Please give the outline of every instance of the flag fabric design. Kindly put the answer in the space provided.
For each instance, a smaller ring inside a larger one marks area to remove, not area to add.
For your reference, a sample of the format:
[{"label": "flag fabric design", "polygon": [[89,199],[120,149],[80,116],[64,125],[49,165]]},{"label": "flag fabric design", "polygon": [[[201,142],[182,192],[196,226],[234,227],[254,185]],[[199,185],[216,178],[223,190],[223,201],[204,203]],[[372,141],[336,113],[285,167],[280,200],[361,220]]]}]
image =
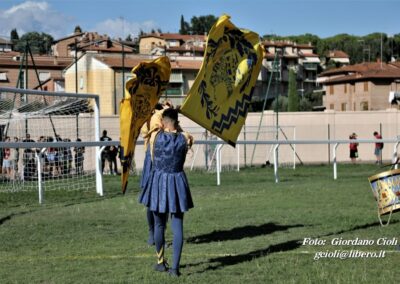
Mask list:
[{"label": "flag fabric design", "polygon": [[210,30],[202,66],[191,89],[180,110],[183,114],[235,147],[238,136],[245,121],[257,78],[261,68],[263,55],[258,34],[247,30],[239,29],[232,24],[228,15],[222,15]]},{"label": "flag fabric design", "polygon": [[125,193],[127,187],[129,172],[134,155],[135,147],[137,139],[140,133],[140,130],[143,125],[150,117],[162,93],[166,88],[169,81],[171,70],[171,66],[168,57],[162,56],[150,62],[141,62],[131,70],[133,77],[125,83],[125,97],[121,100],[120,107],[120,138],[121,150],[120,157],[122,166],[121,183],[123,193]]}]

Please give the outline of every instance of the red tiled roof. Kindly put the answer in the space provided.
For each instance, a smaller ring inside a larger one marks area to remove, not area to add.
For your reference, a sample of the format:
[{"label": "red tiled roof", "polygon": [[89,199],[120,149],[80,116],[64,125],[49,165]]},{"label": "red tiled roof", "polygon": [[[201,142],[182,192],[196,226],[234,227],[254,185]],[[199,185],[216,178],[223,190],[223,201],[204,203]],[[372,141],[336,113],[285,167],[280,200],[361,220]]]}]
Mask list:
[{"label": "red tiled roof", "polygon": [[262,44],[265,46],[272,46],[281,47],[288,46],[292,46],[295,45],[291,42],[279,41],[264,41]]},{"label": "red tiled roof", "polygon": [[184,46],[180,46],[178,47],[166,47],[167,51],[186,52],[184,51],[191,52],[196,51],[200,52],[204,52],[205,48],[204,47],[192,46],[191,46],[187,48]]},{"label": "red tiled roof", "polygon": [[305,57],[320,57],[316,54],[312,53],[305,53],[300,51],[299,54],[300,56]]},{"label": "red tiled roof", "polygon": [[390,62],[389,64],[398,68],[400,68],[400,61],[395,61],[397,62]]},{"label": "red tiled roof", "polygon": [[344,52],[340,50],[332,50],[334,51],[329,51],[326,53],[326,57],[331,58],[349,58],[348,54],[347,54]]},{"label": "red tiled roof", "polygon": [[343,82],[355,81],[377,79],[400,79],[400,69],[385,63],[367,63],[362,63],[364,64],[359,64],[347,66],[340,68],[338,68],[321,73],[319,77],[323,76],[336,75],[341,75],[341,76],[326,80],[324,84]]},{"label": "red tiled roof", "polygon": [[178,60],[176,61],[172,61],[171,64],[172,69],[176,69],[191,70],[198,70],[201,68],[202,62],[203,61],[197,60]]},{"label": "red tiled roof", "polygon": [[310,44],[297,44],[298,49],[299,48],[303,48],[312,49],[315,47]]},{"label": "red tiled roof", "polygon": [[[199,70],[201,66],[202,62],[201,60],[175,60],[171,62],[171,68],[174,69],[195,70]],[[121,58],[115,57],[110,57],[104,56],[104,57],[99,55],[94,57],[112,68],[122,68],[122,62]],[[147,57],[134,56],[136,57],[126,57],[123,65],[127,68],[132,68],[137,65],[141,62],[148,62],[152,60]]]},{"label": "red tiled roof", "polygon": [[328,76],[335,75],[344,74],[352,72],[366,72],[369,70],[378,70],[390,68],[395,68],[385,63],[375,62],[366,62],[368,63],[364,63],[358,64],[345,66],[328,70],[321,73],[320,76]]}]

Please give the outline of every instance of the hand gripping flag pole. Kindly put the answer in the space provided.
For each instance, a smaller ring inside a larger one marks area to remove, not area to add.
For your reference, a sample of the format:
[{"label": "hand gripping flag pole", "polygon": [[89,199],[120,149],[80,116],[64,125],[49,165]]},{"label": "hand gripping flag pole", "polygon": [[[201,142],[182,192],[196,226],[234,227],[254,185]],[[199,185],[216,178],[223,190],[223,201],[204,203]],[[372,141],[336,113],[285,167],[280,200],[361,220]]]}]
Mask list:
[{"label": "hand gripping flag pole", "polygon": [[134,155],[136,142],[142,126],[150,117],[162,93],[166,88],[169,81],[171,70],[171,66],[168,57],[164,56],[156,59],[150,62],[141,62],[131,70],[133,77],[125,83],[125,95],[120,104],[120,117],[121,157],[122,171],[121,180],[122,192],[125,193],[127,188],[128,178],[131,165]]}]

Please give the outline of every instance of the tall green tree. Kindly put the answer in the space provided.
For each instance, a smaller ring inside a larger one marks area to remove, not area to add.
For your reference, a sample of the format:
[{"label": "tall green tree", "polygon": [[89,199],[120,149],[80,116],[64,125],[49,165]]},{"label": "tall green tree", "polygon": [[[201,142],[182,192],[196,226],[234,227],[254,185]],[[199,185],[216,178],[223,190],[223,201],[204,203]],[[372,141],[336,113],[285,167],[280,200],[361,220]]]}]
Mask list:
[{"label": "tall green tree", "polygon": [[179,32],[181,35],[185,35],[189,33],[190,27],[189,23],[184,20],[184,16],[182,14],[181,16],[180,24],[180,28]]},{"label": "tall green tree", "polygon": [[299,97],[297,93],[296,74],[294,71],[295,70],[290,69],[289,71],[288,90],[288,111],[291,112],[295,112],[299,110]]},{"label": "tall green tree", "polygon": [[82,30],[80,26],[78,24],[74,29],[74,33],[82,33]]},{"label": "tall green tree", "polygon": [[15,50],[15,48],[19,40],[19,36],[17,31],[15,28],[11,30],[10,35],[10,39],[13,45],[13,50]]},{"label": "tall green tree", "polygon": [[30,48],[32,52],[32,53],[39,54],[45,54],[50,52],[51,50],[51,46],[53,41],[53,37],[51,35],[44,33],[33,32],[29,32],[22,35],[15,48],[17,51],[24,52],[26,44],[29,43]]}]

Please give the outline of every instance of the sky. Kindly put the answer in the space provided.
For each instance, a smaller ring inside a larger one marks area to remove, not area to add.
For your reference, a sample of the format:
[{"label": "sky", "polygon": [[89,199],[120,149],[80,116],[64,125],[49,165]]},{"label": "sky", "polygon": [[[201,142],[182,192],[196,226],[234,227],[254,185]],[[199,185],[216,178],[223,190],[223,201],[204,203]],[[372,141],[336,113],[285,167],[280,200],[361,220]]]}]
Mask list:
[{"label": "sky", "polygon": [[129,35],[136,36],[140,30],[148,32],[152,29],[175,33],[179,31],[181,14],[188,23],[192,17],[211,14],[217,16],[227,14],[231,16],[231,20],[236,26],[257,32],[261,36],[265,34],[290,35],[297,35],[309,33],[325,38],[341,33],[345,33],[360,36],[375,32],[381,32],[391,35],[400,33],[400,0],[246,0],[28,0],[0,0],[0,37],[9,37],[11,29],[16,28],[20,36],[26,32],[33,31],[49,33],[56,39],[72,34],[75,26],[79,25],[83,31],[95,31],[101,34],[107,34],[114,38],[125,38]]}]

